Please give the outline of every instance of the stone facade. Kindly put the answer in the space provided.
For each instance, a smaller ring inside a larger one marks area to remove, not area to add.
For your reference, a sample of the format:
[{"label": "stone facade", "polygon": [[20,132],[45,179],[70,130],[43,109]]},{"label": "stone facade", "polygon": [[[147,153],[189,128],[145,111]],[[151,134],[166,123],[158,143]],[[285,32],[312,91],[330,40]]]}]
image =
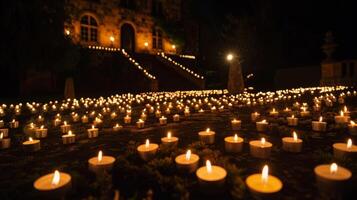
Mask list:
[{"label": "stone facade", "polygon": [[165,32],[162,27],[160,27],[157,19],[164,20],[167,22],[176,22],[181,20],[181,0],[65,0],[65,13],[66,17],[64,33],[72,39],[74,43],[85,46],[94,45],[109,47],[123,48],[130,51],[141,52],[154,53],[162,51],[168,53],[179,53],[180,49]]},{"label": "stone facade", "polygon": [[357,60],[341,60],[343,61],[339,61],[323,62],[321,65],[321,79],[320,84],[324,86],[339,85],[357,85]]}]

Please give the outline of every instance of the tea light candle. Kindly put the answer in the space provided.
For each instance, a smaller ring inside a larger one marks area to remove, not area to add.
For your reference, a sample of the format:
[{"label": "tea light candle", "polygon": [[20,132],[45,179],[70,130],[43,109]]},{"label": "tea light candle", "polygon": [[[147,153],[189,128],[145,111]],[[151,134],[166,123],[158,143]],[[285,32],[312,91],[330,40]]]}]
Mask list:
[{"label": "tea light candle", "polygon": [[224,142],[225,140],[225,148],[226,152],[237,153],[242,151],[243,143],[243,138],[237,136],[239,135],[235,134],[234,136],[225,137]]},{"label": "tea light candle", "polygon": [[2,133],[4,138],[8,137],[9,129],[5,128],[1,128],[3,129],[0,129],[0,133]]},{"label": "tea light candle", "polygon": [[199,156],[195,154],[191,153],[191,150],[187,150],[186,154],[182,154],[176,157],[175,160],[176,165],[179,170],[188,173],[193,173],[198,167]]},{"label": "tea light candle", "polygon": [[110,116],[112,118],[110,119],[115,119],[117,116],[118,115],[114,112],[112,112]]},{"label": "tea light candle", "polygon": [[147,118],[147,116],[143,111],[140,117],[144,122]]},{"label": "tea light candle", "polygon": [[122,129],[122,125],[121,127],[118,123],[114,126],[113,127],[113,131],[118,131]]},{"label": "tea light candle", "polygon": [[61,124],[61,120],[57,118],[56,117],[53,121],[53,125],[55,126],[59,126]]},{"label": "tea light candle", "polygon": [[338,158],[353,157],[357,155],[357,146],[352,144],[352,139],[348,139],[347,142],[348,143],[337,143],[333,144],[333,149],[334,157]]},{"label": "tea light candle", "polygon": [[18,128],[19,126],[19,121],[17,121],[14,119],[10,122],[9,123],[10,128]]},{"label": "tea light candle", "polygon": [[88,138],[94,138],[98,137],[98,135],[99,131],[97,127],[96,129],[94,125],[92,125],[92,127],[88,129],[87,130],[88,134]]},{"label": "tea light candle", "polygon": [[349,125],[348,126],[349,133],[352,135],[357,135],[357,126],[355,122],[351,120]]},{"label": "tea light candle", "polygon": [[255,122],[259,119],[260,115],[258,112],[255,112],[251,114],[251,121],[254,122]]},{"label": "tea light candle", "polygon": [[276,108],[273,108],[271,112],[270,110],[270,114],[269,112],[270,116],[274,117],[278,117],[279,113],[279,112],[274,109]]},{"label": "tea light candle", "polygon": [[67,133],[70,129],[71,127],[72,126],[66,123],[68,122],[64,121],[63,125],[60,126],[62,133]]},{"label": "tea light candle", "polygon": [[270,155],[272,147],[272,143],[266,141],[265,138],[261,138],[261,140],[254,140],[249,142],[250,148],[250,153],[253,157],[262,158],[268,158]]},{"label": "tea light candle", "polygon": [[38,122],[40,123],[44,121],[44,119],[40,114],[37,119],[37,123]]},{"label": "tea light candle", "polygon": [[69,133],[65,135],[62,135],[62,138],[63,144],[70,144],[75,143],[75,135],[74,133],[73,135],[71,130],[67,132]]},{"label": "tea light candle", "polygon": [[184,111],[184,116],[186,117],[190,116],[190,110],[186,108]]},{"label": "tea light candle", "polygon": [[114,157],[110,156],[103,156],[103,155],[102,151],[99,151],[98,154],[98,156],[90,158],[88,161],[89,165],[89,170],[90,170],[97,173],[100,172],[106,171],[107,170],[111,170],[113,166],[116,159]]},{"label": "tea light candle", "polygon": [[174,115],[173,116],[173,121],[175,122],[179,122],[180,120],[180,115],[176,114]]},{"label": "tea light candle", "polygon": [[257,131],[262,132],[266,131],[268,128],[268,122],[265,120],[261,120],[263,121],[256,122],[256,127]]},{"label": "tea light candle", "polygon": [[201,141],[207,144],[213,144],[215,141],[215,132],[210,130],[208,127],[205,131],[201,131],[198,133],[200,141]]},{"label": "tea light candle", "polygon": [[159,121],[160,125],[166,125],[167,123],[167,118],[163,116],[160,118],[159,117]]},{"label": "tea light candle", "polygon": [[127,114],[124,118],[124,123],[126,124],[130,124],[131,122],[131,117],[128,115]]},{"label": "tea light candle", "polygon": [[319,188],[320,192],[330,197],[331,198],[335,198],[341,195],[343,190],[346,185],[348,180],[352,177],[352,173],[347,169],[339,166],[335,163],[330,164],[332,165],[325,164],[323,165],[319,165],[313,169],[315,173],[318,188]]},{"label": "tea light candle", "polygon": [[323,120],[322,116],[320,116],[319,121],[312,121],[312,130],[315,131],[323,132],[327,130],[326,129],[327,123],[322,121]]},{"label": "tea light candle", "polygon": [[298,118],[296,118],[293,114],[291,117],[287,117],[287,120],[288,126],[297,126],[298,124]]},{"label": "tea light candle", "polygon": [[232,130],[236,131],[241,129],[241,120],[239,120],[233,119],[231,122]]},{"label": "tea light candle", "polygon": [[87,116],[85,115],[84,114],[81,118],[82,123],[85,124],[89,122],[89,120]]},{"label": "tea light candle", "polygon": [[351,119],[350,118],[349,116],[345,116],[343,111],[340,111],[340,115],[336,116],[335,117],[335,123],[340,124],[342,124],[349,123],[347,122]]},{"label": "tea light candle", "polygon": [[205,192],[212,192],[212,191],[222,187],[224,185],[226,176],[227,176],[227,173],[225,169],[219,166],[211,165],[211,163],[208,159],[206,162],[206,166],[201,167],[196,171],[196,175],[198,178],[201,187],[207,190],[202,190]]},{"label": "tea light candle", "polygon": [[47,128],[44,128],[43,124],[41,127],[36,129],[35,132],[35,137],[38,138],[46,138],[47,136]]},{"label": "tea light candle", "polygon": [[288,152],[293,152],[298,153],[296,152],[301,152],[302,146],[303,141],[297,137],[297,135],[295,131],[293,133],[293,137],[286,137],[282,138],[283,148],[282,146],[283,150],[284,150]]},{"label": "tea light candle", "polygon": [[316,104],[313,106],[313,110],[317,112],[321,110],[321,106],[319,104]]},{"label": "tea light candle", "polygon": [[347,107],[348,106],[344,106],[343,111],[344,115],[346,116],[350,116],[350,112]]},{"label": "tea light candle", "polygon": [[144,128],[145,122],[141,119],[140,119],[136,122],[137,128],[140,128],[138,129]]},{"label": "tea light candle", "polygon": [[301,118],[302,117],[306,117],[310,116],[310,113],[307,109],[306,111],[306,107],[302,107],[302,111],[300,113]]},{"label": "tea light candle", "polygon": [[9,138],[5,138],[3,132],[0,132],[0,149],[4,149],[9,148],[11,143],[11,139]]},{"label": "tea light candle", "polygon": [[290,114],[291,113],[291,109],[287,107],[282,111],[286,114]]},{"label": "tea light candle", "polygon": [[35,181],[33,185],[35,189],[39,191],[43,194],[47,194],[49,198],[54,198],[54,194],[57,197],[64,198],[65,194],[65,193],[71,186],[71,176],[68,174],[57,170],[53,173],[51,173],[43,176],[39,178]]},{"label": "tea light candle", "polygon": [[4,121],[2,120],[0,120],[0,128],[4,126]]},{"label": "tea light candle", "polygon": [[158,109],[155,113],[155,115],[157,118],[161,117],[161,111],[159,110]]},{"label": "tea light candle", "polygon": [[148,139],[147,139],[145,143],[137,147],[137,151],[138,151],[140,157],[145,161],[151,160],[155,155],[158,149],[158,145],[154,143],[150,143]]},{"label": "tea light candle", "polygon": [[254,174],[249,176],[246,180],[246,184],[252,194],[255,195],[263,197],[267,197],[274,194],[278,192],[282,189],[283,185],[279,178],[275,177],[276,176],[269,175],[269,169],[267,165],[265,165],[262,170],[262,174]]},{"label": "tea light candle", "polygon": [[28,151],[32,152],[37,151],[41,149],[40,142],[40,140],[33,140],[32,137],[29,137],[29,140],[22,143],[25,150]]},{"label": "tea light candle", "polygon": [[179,139],[176,137],[172,137],[172,136],[171,132],[168,132],[166,137],[161,138],[162,144],[165,146],[176,147]]}]

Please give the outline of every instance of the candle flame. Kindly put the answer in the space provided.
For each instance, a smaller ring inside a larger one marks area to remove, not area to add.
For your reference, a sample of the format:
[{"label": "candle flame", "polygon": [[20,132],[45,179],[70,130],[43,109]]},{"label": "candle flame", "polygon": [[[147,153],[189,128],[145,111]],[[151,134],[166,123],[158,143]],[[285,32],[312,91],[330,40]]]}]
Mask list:
[{"label": "candle flame", "polygon": [[210,132],[210,128],[208,128],[207,127],[206,132]]},{"label": "candle flame", "polygon": [[208,173],[211,173],[212,172],[212,168],[211,163],[208,159],[206,162],[206,168]]},{"label": "candle flame", "polygon": [[306,107],[302,107],[303,112],[307,111],[306,110]]},{"label": "candle flame", "polygon": [[44,129],[44,125],[41,125],[40,129]]},{"label": "candle flame", "polygon": [[101,162],[102,160],[102,158],[103,154],[101,150],[98,152],[98,156],[97,159],[98,157],[98,162]]},{"label": "candle flame", "polygon": [[32,137],[29,137],[29,141],[33,141]]},{"label": "candle flame", "polygon": [[297,134],[294,130],[293,135],[294,142],[297,142],[298,139]]},{"label": "candle flame", "polygon": [[347,148],[350,149],[351,148],[353,143],[352,144],[352,139],[348,139],[347,144]]},{"label": "candle flame", "polygon": [[0,135],[0,139],[3,139],[3,132],[1,132]]},{"label": "candle flame", "polygon": [[335,174],[336,173],[338,169],[338,165],[336,163],[332,163],[330,166],[330,172],[331,174]]},{"label": "candle flame", "polygon": [[55,170],[51,183],[53,185],[58,185],[60,181],[60,172],[57,170]]},{"label": "candle flame", "polygon": [[261,179],[262,183],[266,184],[268,182],[269,170],[268,165],[265,165],[262,170]]},{"label": "candle flame", "polygon": [[347,112],[348,111],[347,106],[344,106],[344,110],[343,108],[344,112]]},{"label": "candle flame", "polygon": [[265,145],[266,141],[264,137],[262,138],[261,139],[261,145]]},{"label": "candle flame", "polygon": [[293,114],[291,118],[295,118],[295,116]]},{"label": "candle flame", "polygon": [[190,160],[191,156],[191,150],[187,150],[186,155],[185,159],[186,157],[186,160]]},{"label": "candle flame", "polygon": [[344,116],[344,112],[341,110],[340,112],[340,116]]},{"label": "candle flame", "polygon": [[68,135],[72,136],[70,135],[72,135],[72,131],[70,129],[68,132]]},{"label": "candle flame", "polygon": [[319,121],[320,122],[322,122],[323,118],[324,117],[320,116]]},{"label": "candle flame", "polygon": [[67,123],[68,122],[64,121],[64,125],[67,125]]},{"label": "candle flame", "polygon": [[92,125],[92,129],[96,128],[94,127],[96,126]]},{"label": "candle flame", "polygon": [[145,147],[148,148],[150,144],[149,139],[146,139]]},{"label": "candle flame", "polygon": [[355,122],[351,120],[350,123],[352,126],[355,126]]},{"label": "candle flame", "polygon": [[266,120],[265,119],[260,122],[265,123],[266,123]]},{"label": "candle flame", "polygon": [[234,141],[237,142],[238,140],[238,135],[236,133],[234,136]]},{"label": "candle flame", "polygon": [[168,132],[167,134],[167,138],[170,139],[171,139],[171,132]]}]

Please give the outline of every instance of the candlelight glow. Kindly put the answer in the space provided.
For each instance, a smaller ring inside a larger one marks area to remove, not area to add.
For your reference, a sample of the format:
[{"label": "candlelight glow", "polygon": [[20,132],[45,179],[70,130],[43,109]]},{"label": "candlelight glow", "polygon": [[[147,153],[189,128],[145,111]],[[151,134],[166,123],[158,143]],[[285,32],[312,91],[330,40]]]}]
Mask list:
[{"label": "candlelight glow", "polygon": [[208,159],[206,162],[206,168],[208,173],[211,173],[212,172],[212,168],[211,163]]},{"label": "candlelight glow", "polygon": [[293,114],[291,118],[295,118],[295,116]]},{"label": "candlelight glow", "polygon": [[320,116],[319,121],[320,122],[322,122],[323,118],[324,117]]},{"label": "candlelight glow", "polygon": [[72,131],[70,129],[68,132],[68,135],[72,135]]},{"label": "candlelight glow", "polygon": [[145,147],[148,148],[150,144],[149,139],[146,139]]},{"label": "candlelight glow", "polygon": [[58,185],[60,181],[60,174],[58,170],[55,170],[51,183],[53,185]]},{"label": "candlelight glow", "polygon": [[0,135],[0,139],[3,139],[3,132],[1,132]]},{"label": "candlelight glow", "polygon": [[238,135],[236,133],[234,136],[234,141],[237,142],[238,140]]},{"label": "candlelight glow", "polygon": [[233,55],[232,54],[228,54],[226,57],[227,60],[229,61],[233,60]]},{"label": "candlelight glow", "polygon": [[353,143],[352,144],[352,139],[348,139],[347,144],[347,148],[350,149],[352,147]]},{"label": "candlelight glow", "polygon": [[298,136],[297,138],[297,134],[294,130],[293,134],[294,142],[297,142]]},{"label": "candlelight glow", "polygon": [[44,129],[44,125],[41,125],[40,129]]},{"label": "candlelight glow", "polygon": [[96,126],[92,125],[92,129],[96,128],[94,127]]},{"label": "candlelight glow", "polygon": [[185,159],[186,157],[186,160],[190,160],[191,156],[191,150],[187,150],[186,155]]},{"label": "candlelight glow", "polygon": [[31,137],[29,137],[29,141],[33,141],[33,138]]},{"label": "candlelight glow", "polygon": [[266,141],[264,137],[262,138],[261,139],[261,145],[265,145]]},{"label": "candlelight glow", "polygon": [[210,128],[208,128],[207,127],[206,132],[210,132]]},{"label": "candlelight glow", "polygon": [[110,38],[109,38],[111,42],[114,42],[115,40],[114,36],[110,36]]},{"label": "candlelight glow", "polygon": [[167,138],[170,139],[171,139],[171,132],[168,132],[167,134]]},{"label": "candlelight glow", "polygon": [[265,165],[262,170],[261,179],[262,183],[266,184],[268,182],[268,178],[269,170],[268,165]]},{"label": "candlelight glow", "polygon": [[332,163],[330,166],[330,172],[331,174],[335,174],[336,173],[338,169],[338,165],[336,163]]},{"label": "candlelight glow", "polygon": [[101,162],[102,160],[102,155],[103,157],[102,153],[103,154],[101,150],[98,152],[98,156],[97,159],[98,157],[98,162]]},{"label": "candlelight glow", "polygon": [[64,125],[67,125],[67,123],[68,122],[64,121]]},{"label": "candlelight glow", "polygon": [[351,120],[350,123],[352,126],[355,126],[355,122]]},{"label": "candlelight glow", "polygon": [[341,110],[340,112],[340,116],[344,116],[344,112]]},{"label": "candlelight glow", "polygon": [[266,123],[266,120],[265,119],[260,122],[262,123]]},{"label": "candlelight glow", "polygon": [[346,106],[345,105],[343,111],[346,112],[348,112],[348,110]]}]

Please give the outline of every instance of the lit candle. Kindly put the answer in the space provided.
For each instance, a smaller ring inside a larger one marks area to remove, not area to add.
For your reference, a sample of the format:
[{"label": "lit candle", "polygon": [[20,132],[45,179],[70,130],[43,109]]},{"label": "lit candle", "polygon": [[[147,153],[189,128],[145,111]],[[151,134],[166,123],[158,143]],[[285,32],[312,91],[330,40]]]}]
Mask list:
[{"label": "lit candle", "polygon": [[208,127],[205,131],[201,131],[198,133],[200,141],[201,141],[207,144],[213,144],[215,141],[215,132],[210,130]]},{"label": "lit candle", "polygon": [[257,131],[262,132],[266,131],[268,128],[268,122],[265,120],[261,120],[263,121],[256,122],[256,127]]},{"label": "lit candle", "polygon": [[300,113],[301,118],[302,117],[306,117],[310,116],[310,112],[305,108],[307,107],[302,107],[302,111]]},{"label": "lit candle", "polygon": [[185,108],[184,113],[185,118],[186,117],[190,116],[190,110],[187,108]]},{"label": "lit candle", "polygon": [[274,109],[276,108],[273,108],[272,111],[269,112],[270,116],[274,117],[278,117],[279,113],[279,112]]},{"label": "lit candle", "polygon": [[162,111],[158,110],[155,112],[155,116],[158,118],[162,117],[161,116],[161,112]]},{"label": "lit candle", "polygon": [[88,129],[87,128],[88,138],[94,138],[98,137],[99,131],[97,127],[96,129],[94,125],[92,125],[92,127]]},{"label": "lit candle", "polygon": [[55,118],[53,121],[53,125],[55,126],[59,126],[61,123],[61,119]]},{"label": "lit candle", "polygon": [[347,107],[348,106],[344,106],[343,111],[344,115],[346,116],[350,116],[350,112]]},{"label": "lit candle", "polygon": [[11,143],[11,140],[12,139],[8,138],[5,137],[3,132],[0,132],[0,149],[5,149],[9,148]]},{"label": "lit candle", "polygon": [[351,119],[350,118],[349,116],[345,116],[343,111],[340,111],[340,115],[335,116],[335,123],[340,124],[344,124],[349,123],[347,122]]},{"label": "lit candle", "polygon": [[180,115],[176,114],[174,115],[173,116],[173,121],[175,122],[179,122],[180,120]]},{"label": "lit candle", "polygon": [[255,122],[259,119],[260,115],[258,112],[255,112],[251,114],[251,121],[254,122]]},{"label": "lit candle", "polygon": [[333,145],[333,149],[334,157],[344,159],[342,158],[351,157],[356,157],[357,155],[357,146],[355,145],[353,145],[352,139],[348,139],[347,142],[348,143],[334,143]]},{"label": "lit candle", "polygon": [[128,115],[127,114],[124,118],[124,123],[126,124],[130,124],[131,122],[131,117]]},{"label": "lit candle", "polygon": [[71,126],[69,124],[68,125],[66,121],[64,121],[63,125],[60,126],[62,133],[66,133],[70,130]]},{"label": "lit candle", "polygon": [[140,117],[144,122],[147,118],[147,116],[143,111]]},{"label": "lit candle", "polygon": [[243,143],[243,138],[237,136],[239,135],[235,134],[234,136],[225,137],[224,142],[225,140],[225,148],[226,152],[237,153],[242,151]]},{"label": "lit candle", "polygon": [[18,128],[19,126],[19,121],[16,121],[14,118],[10,123],[9,121],[10,128]]},{"label": "lit candle", "polygon": [[37,119],[37,123],[38,122],[40,123],[44,121],[44,119],[40,114]]},{"label": "lit candle", "polygon": [[357,124],[353,121],[351,120],[349,125],[348,126],[349,133],[352,135],[357,135]]},{"label": "lit candle", "polygon": [[85,124],[89,122],[89,120],[87,116],[85,115],[83,115],[81,119],[82,123]]},{"label": "lit candle", "polygon": [[98,154],[98,156],[90,158],[88,161],[89,165],[89,170],[90,170],[96,173],[102,172],[107,170],[111,170],[113,166],[116,159],[114,157],[110,156],[103,156],[103,155],[102,151],[99,151]]},{"label": "lit candle", "polygon": [[347,169],[339,166],[335,163],[330,164],[332,165],[327,164],[321,165],[316,166],[314,170],[316,178],[317,183],[317,187],[319,188],[321,194],[323,194],[332,199],[342,199],[343,191],[344,189],[347,185],[348,180],[352,177],[352,173]]},{"label": "lit candle", "polygon": [[9,129],[5,128],[0,128],[0,133],[3,133],[3,137],[6,138],[9,136],[8,132],[9,134]]},{"label": "lit candle", "polygon": [[143,160],[147,161],[152,159],[155,155],[158,149],[158,145],[153,143],[150,143],[148,139],[147,139],[145,143],[137,147],[137,152],[138,150],[139,155]]},{"label": "lit candle", "polygon": [[261,140],[254,140],[249,142],[250,148],[250,153],[253,157],[262,158],[268,158],[270,155],[272,147],[272,143],[266,141],[265,138],[261,138]]},{"label": "lit candle", "polygon": [[166,125],[167,123],[167,118],[163,116],[159,118],[159,121],[160,125]]},{"label": "lit candle", "polygon": [[282,138],[283,147],[282,145],[283,150],[287,151],[288,152],[301,152],[303,140],[299,139],[295,131],[293,133],[293,137],[286,137]]},{"label": "lit candle", "polygon": [[75,143],[75,134],[73,134],[71,130],[67,132],[69,133],[68,134],[62,135],[62,138],[63,144],[70,144]]},{"label": "lit candle", "polygon": [[144,128],[145,124],[145,122],[141,119],[140,119],[136,122],[137,128],[142,129],[140,128]]},{"label": "lit candle", "polygon": [[4,126],[4,121],[2,120],[0,120],[0,128]]},{"label": "lit candle", "polygon": [[114,127],[113,125],[113,131],[118,131],[122,129],[122,126],[117,123]]},{"label": "lit candle", "polygon": [[41,149],[40,142],[40,140],[33,140],[32,137],[28,137],[30,138],[26,141],[22,143],[25,150],[26,151],[32,152],[37,151]]},{"label": "lit candle", "polygon": [[282,111],[286,114],[290,114],[291,113],[291,109],[287,107]]},{"label": "lit candle", "polygon": [[175,160],[177,168],[181,171],[188,173],[193,173],[198,167],[199,156],[195,154],[191,153],[191,150],[187,150],[186,154],[182,154],[176,157]]},{"label": "lit candle", "polygon": [[287,117],[287,120],[288,126],[297,126],[298,124],[298,118],[296,118],[293,114],[291,117]]},{"label": "lit candle", "polygon": [[207,192],[210,193],[220,189],[224,186],[225,180],[227,173],[225,169],[219,166],[211,165],[211,163],[208,159],[206,162],[206,166],[200,167],[196,172],[196,176],[198,177],[199,183],[201,187],[203,192]]},{"label": "lit candle", "polygon": [[258,197],[268,197],[278,192],[282,189],[283,185],[279,178],[275,177],[276,176],[269,175],[269,169],[267,165],[265,165],[262,170],[262,174],[254,174],[249,176],[246,180],[246,184],[252,194]]},{"label": "lit candle", "polygon": [[166,137],[161,138],[162,143],[164,146],[171,147],[176,147],[179,139],[177,137],[173,137],[171,134],[171,132],[168,132]]},{"label": "lit candle", "polygon": [[320,116],[319,121],[312,121],[312,130],[315,131],[322,132],[326,131],[326,129],[327,123],[325,122],[323,122],[323,120],[322,116]]},{"label": "lit candle", "polygon": [[232,130],[236,131],[241,129],[241,120],[239,120],[233,119],[231,122]]},{"label": "lit candle", "polygon": [[51,199],[55,197],[61,199],[65,197],[65,194],[67,190],[71,187],[71,176],[68,174],[57,170],[53,173],[51,173],[43,176],[39,178],[35,181],[33,185],[35,189],[41,192],[42,194],[47,196],[47,198]]},{"label": "lit candle", "polygon": [[43,124],[41,127],[36,129],[35,132],[35,137],[38,138],[46,138],[47,136],[47,128],[44,128]]}]

